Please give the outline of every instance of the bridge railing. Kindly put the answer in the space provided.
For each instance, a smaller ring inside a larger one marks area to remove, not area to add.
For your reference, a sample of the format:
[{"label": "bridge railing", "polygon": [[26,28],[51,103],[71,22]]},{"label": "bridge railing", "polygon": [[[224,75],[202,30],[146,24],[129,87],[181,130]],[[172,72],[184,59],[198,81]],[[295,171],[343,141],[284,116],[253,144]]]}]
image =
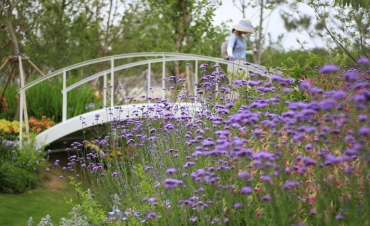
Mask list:
[{"label": "bridge railing", "polygon": [[[25,97],[25,91],[53,77],[62,75],[62,124],[67,120],[67,100],[68,92],[94,79],[103,78],[103,83],[105,88],[103,91],[103,105],[106,106],[114,107],[114,99],[113,95],[115,87],[114,83],[115,79],[115,73],[118,71],[144,65],[147,65],[147,93],[149,97],[151,86],[150,82],[152,77],[151,72],[152,64],[158,63],[162,63],[162,89],[161,93],[162,99],[165,99],[165,95],[166,65],[167,62],[181,61],[194,62],[194,79],[193,77],[194,83],[198,83],[199,66],[200,62],[213,62],[218,65],[233,65],[235,62],[212,57],[189,54],[177,53],[158,52],[154,53],[136,53],[116,55],[112,56],[95,59],[83,62],[60,69],[37,79],[31,82],[20,89],[18,91],[20,95],[20,112],[23,112]],[[110,65],[110,68],[91,75],[71,85],[67,86],[67,73],[73,70],[107,61]],[[237,66],[246,70],[247,75],[251,72],[256,72],[263,75],[266,68],[262,66],[254,64],[248,65],[237,65]],[[131,58],[141,58],[144,57],[150,57],[153,59],[144,60],[117,66],[115,64],[117,60]],[[110,104],[107,103],[107,85],[108,75],[110,80],[110,84],[109,88],[111,93]],[[23,121],[23,114],[20,114],[20,135],[23,131],[22,125]],[[22,145],[22,136],[20,136],[20,142]],[[194,95],[196,95],[196,89],[194,89]],[[216,70],[220,70],[217,66]]]}]

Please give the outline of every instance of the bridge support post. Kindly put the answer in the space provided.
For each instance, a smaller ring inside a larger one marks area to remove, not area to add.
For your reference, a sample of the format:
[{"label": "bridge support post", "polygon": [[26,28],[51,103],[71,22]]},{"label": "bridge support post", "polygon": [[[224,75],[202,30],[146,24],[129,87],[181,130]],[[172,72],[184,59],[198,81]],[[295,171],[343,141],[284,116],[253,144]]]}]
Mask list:
[{"label": "bridge support post", "polygon": [[106,108],[107,106],[107,75],[108,74],[104,73],[103,82],[103,108]]},{"label": "bridge support post", "polygon": [[111,92],[111,107],[113,110],[114,104],[114,58],[112,55],[111,60],[111,85],[110,83],[111,90],[110,88]]},{"label": "bridge support post", "polygon": [[165,65],[166,67],[165,62],[166,62],[165,60],[166,56],[165,58],[165,53],[163,53],[163,57],[162,72],[162,99],[165,99]]},{"label": "bridge support post", "polygon": [[65,67],[63,70],[63,84],[62,97],[63,95],[62,104],[62,122],[65,122],[67,119],[67,99],[66,82],[66,72],[67,74]]},{"label": "bridge support post", "polygon": [[216,61],[217,66],[216,69],[217,73],[216,78],[216,92],[217,90],[216,95],[218,95],[219,87],[219,82],[218,84],[217,80],[219,77],[219,61]]},{"label": "bridge support post", "polygon": [[148,65],[147,80],[147,102],[150,103],[149,97],[150,95],[151,77],[151,62],[149,62]]},{"label": "bridge support post", "polygon": [[198,86],[198,60],[195,60],[195,77],[194,92],[194,96],[197,96],[197,88],[195,86],[196,83]]}]

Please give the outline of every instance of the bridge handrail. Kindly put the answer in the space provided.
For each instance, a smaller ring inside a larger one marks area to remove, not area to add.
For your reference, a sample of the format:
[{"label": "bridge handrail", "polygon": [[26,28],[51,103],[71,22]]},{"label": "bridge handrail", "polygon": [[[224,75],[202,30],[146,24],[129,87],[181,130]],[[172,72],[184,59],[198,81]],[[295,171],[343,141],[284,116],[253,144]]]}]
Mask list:
[{"label": "bridge handrail", "polygon": [[[106,86],[107,83],[106,74],[110,72],[111,78],[111,91],[113,94],[114,84],[114,73],[115,71],[141,65],[148,64],[148,83],[149,85],[151,76],[150,71],[151,63],[163,63],[162,70],[162,79],[165,79],[165,63],[169,61],[179,61],[184,60],[191,61],[195,61],[195,82],[198,82],[198,60],[205,61],[211,61],[217,64],[224,64],[233,65],[234,62],[219,58],[190,54],[179,53],[159,52],[154,52],[148,53],[134,53],[117,55],[99,58],[75,64],[58,70],[37,79],[17,90],[20,94],[20,112],[23,112],[25,99],[25,91],[34,86],[48,79],[61,74],[63,75],[63,85],[62,94],[63,98],[62,115],[62,122],[67,121],[67,92],[93,79],[104,75],[104,85]],[[67,71],[97,63],[103,62],[106,61],[111,61],[111,68],[95,74],[84,79],[68,87],[66,86],[67,76]],[[122,65],[117,67],[114,66],[115,60],[129,58],[142,57],[162,57],[157,59],[151,59]],[[249,70],[260,73],[263,76],[266,68],[262,66],[254,64],[244,65],[238,65],[238,67],[247,68],[247,74]],[[23,114],[20,114],[20,135],[22,131]],[[104,106],[106,103],[106,89],[104,89]],[[162,89],[163,91],[166,85],[162,82]],[[113,106],[113,98],[111,98],[111,106]],[[20,143],[22,143],[22,135],[20,137]],[[164,98],[164,90],[162,93],[162,98]],[[216,68],[217,72],[220,68]],[[148,92],[150,87],[148,84]]]},{"label": "bridge handrail", "polygon": [[[182,57],[175,57],[163,59],[153,59],[135,62],[134,63],[130,63],[115,67],[114,70],[114,72],[132,67],[144,65],[151,63],[160,63],[164,61],[168,62],[175,61],[183,60],[185,59],[181,56]],[[98,78],[102,76],[111,72],[111,69],[107,69],[107,70],[102,71],[85,78],[67,87],[66,87],[65,91],[68,92],[75,88],[79,87],[79,86],[84,84],[90,81]]]},{"label": "bridge handrail", "polygon": [[[105,57],[90,60],[72,65],[55,71],[51,73],[37,79],[24,86],[23,88],[18,89],[18,92],[24,91],[44,81],[53,77],[61,74],[65,71],[72,70],[80,67],[87,66],[93,64],[111,60],[117,60],[132,57],[162,57],[192,57],[192,59],[187,60],[198,60],[211,61],[215,62],[229,65],[235,62],[226,60],[220,58],[204,56],[192,54],[176,53],[162,52],[158,52],[152,53],[148,52],[146,53],[137,53],[123,54]],[[265,68],[264,66],[259,65],[251,63],[249,66],[243,65],[238,66],[245,68],[247,67],[252,68],[253,71],[258,71],[262,73]],[[254,68],[254,66],[258,66],[258,68]]]}]

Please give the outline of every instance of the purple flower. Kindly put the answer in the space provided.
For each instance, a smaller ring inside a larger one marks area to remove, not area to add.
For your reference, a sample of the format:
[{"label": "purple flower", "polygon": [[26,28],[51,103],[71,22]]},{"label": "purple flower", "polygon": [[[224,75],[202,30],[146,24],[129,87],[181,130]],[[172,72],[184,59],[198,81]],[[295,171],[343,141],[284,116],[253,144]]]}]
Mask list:
[{"label": "purple flower", "polygon": [[283,186],[284,189],[289,190],[292,188],[297,187],[300,183],[301,182],[293,181],[290,181],[286,182]]},{"label": "purple flower", "polygon": [[302,81],[299,83],[299,87],[303,89],[310,89],[311,86],[310,83],[306,82],[307,81]]},{"label": "purple flower", "polygon": [[168,189],[176,188],[178,186],[176,185],[183,184],[183,181],[181,180],[174,179],[170,178],[166,178],[168,179],[165,179],[165,188]]},{"label": "purple flower", "polygon": [[326,74],[336,72],[340,69],[335,65],[331,64],[326,64],[328,65],[324,65],[319,71],[319,73]]},{"label": "purple flower", "polygon": [[209,147],[214,145],[215,143],[211,140],[207,140],[209,139],[205,140],[202,142],[202,145],[205,147]]},{"label": "purple flower", "polygon": [[341,220],[345,218],[340,214],[336,215],[335,218],[337,220]]},{"label": "purple flower", "polygon": [[260,177],[261,181],[266,182],[267,182],[271,181],[271,177],[266,175],[264,176],[262,176]]},{"label": "purple flower", "polygon": [[254,191],[253,190],[251,187],[245,186],[247,187],[243,187],[240,191],[241,194],[250,194]]},{"label": "purple flower", "polygon": [[368,120],[368,116],[366,115],[360,115],[359,114],[358,119],[360,122],[364,122]]},{"label": "purple flower", "polygon": [[358,78],[358,73],[354,71],[350,70],[348,70],[343,76],[343,80],[346,82],[353,82],[357,80]]},{"label": "purple flower", "polygon": [[117,172],[113,172],[112,175],[112,177],[116,177],[119,173]]},{"label": "purple flower", "polygon": [[9,148],[13,145],[13,142],[11,141],[7,141],[6,146],[7,144],[8,149]]},{"label": "purple flower", "polygon": [[235,209],[238,209],[242,207],[242,204],[238,202],[239,203],[235,203],[234,206]]},{"label": "purple flower", "polygon": [[238,178],[243,178],[248,179],[250,176],[247,172],[243,171],[238,174]]},{"label": "purple flower", "polygon": [[195,164],[195,162],[186,162],[183,167],[186,168],[191,167],[189,166],[194,166]]},{"label": "purple flower", "polygon": [[268,195],[264,196],[260,199],[263,201],[270,201],[271,199],[272,198]]},{"label": "purple flower", "polygon": [[357,64],[370,64],[370,62],[368,58],[364,56],[363,56],[359,58],[357,62],[359,63]]},{"label": "purple flower", "polygon": [[157,216],[155,212],[149,212],[147,215],[148,220],[149,219],[152,218],[156,218],[156,216]]},{"label": "purple flower", "polygon": [[361,135],[366,136],[370,136],[370,127],[361,127],[358,132],[360,136]]},{"label": "purple flower", "polygon": [[336,101],[331,99],[326,99],[328,100],[324,100],[319,103],[319,107],[320,106],[322,110],[328,111],[334,108],[334,107],[336,103]]},{"label": "purple flower", "polygon": [[169,174],[173,174],[177,172],[177,170],[173,168],[170,168],[166,170],[166,173]]}]

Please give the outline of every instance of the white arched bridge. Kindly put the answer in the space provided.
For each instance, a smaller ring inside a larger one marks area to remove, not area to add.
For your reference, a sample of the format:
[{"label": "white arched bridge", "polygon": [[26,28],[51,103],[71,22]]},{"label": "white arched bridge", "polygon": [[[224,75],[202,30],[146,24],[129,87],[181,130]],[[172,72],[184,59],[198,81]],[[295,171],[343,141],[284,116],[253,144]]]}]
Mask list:
[{"label": "white arched bridge", "polygon": [[[138,107],[147,108],[151,108],[156,107],[157,103],[152,103],[154,99],[169,100],[171,94],[168,90],[172,88],[166,78],[172,76],[169,66],[173,66],[175,62],[186,62],[185,72],[181,73],[186,88],[182,90],[188,94],[198,95],[194,86],[198,83],[198,79],[203,72],[199,65],[206,63],[213,63],[221,66],[214,69],[220,71],[222,66],[233,64],[233,62],[217,58],[190,54],[176,53],[157,52],[155,53],[135,53],[110,56],[87,61],[66,67],[43,76],[29,83],[17,91],[20,93],[20,112],[24,112],[25,108],[25,94],[27,90],[49,80],[54,77],[58,77],[62,79],[61,97],[62,99],[62,118],[61,122],[42,132],[36,136],[36,149],[57,141],[71,134],[81,131],[83,127],[87,127],[95,125],[103,119],[108,120],[110,116],[107,109],[120,109],[121,115],[127,118],[143,117],[146,111],[137,112]],[[78,116],[68,117],[68,109],[72,107],[67,102],[68,93],[72,90],[77,89],[83,85],[89,85],[101,88],[102,104],[103,108],[100,109],[86,108],[86,112]],[[262,66],[253,64],[246,65],[233,65],[244,69],[248,76],[251,72],[257,73],[263,76],[266,68]],[[175,105],[180,109],[186,108],[190,112],[194,112],[199,109],[200,105],[195,102],[185,102],[177,101]],[[128,96],[145,96],[151,98],[143,98],[145,102],[124,103],[126,94]],[[22,145],[22,124],[25,119],[23,114],[20,114],[20,145]],[[83,75],[83,79],[71,83],[71,77],[77,74]],[[138,75],[132,76],[126,74],[133,74],[144,67],[146,69]],[[174,109],[168,109],[174,114],[180,114],[178,110]],[[160,73],[155,73],[152,71],[160,71]],[[121,87],[118,91],[116,87]],[[215,88],[218,89],[217,83]]]}]

